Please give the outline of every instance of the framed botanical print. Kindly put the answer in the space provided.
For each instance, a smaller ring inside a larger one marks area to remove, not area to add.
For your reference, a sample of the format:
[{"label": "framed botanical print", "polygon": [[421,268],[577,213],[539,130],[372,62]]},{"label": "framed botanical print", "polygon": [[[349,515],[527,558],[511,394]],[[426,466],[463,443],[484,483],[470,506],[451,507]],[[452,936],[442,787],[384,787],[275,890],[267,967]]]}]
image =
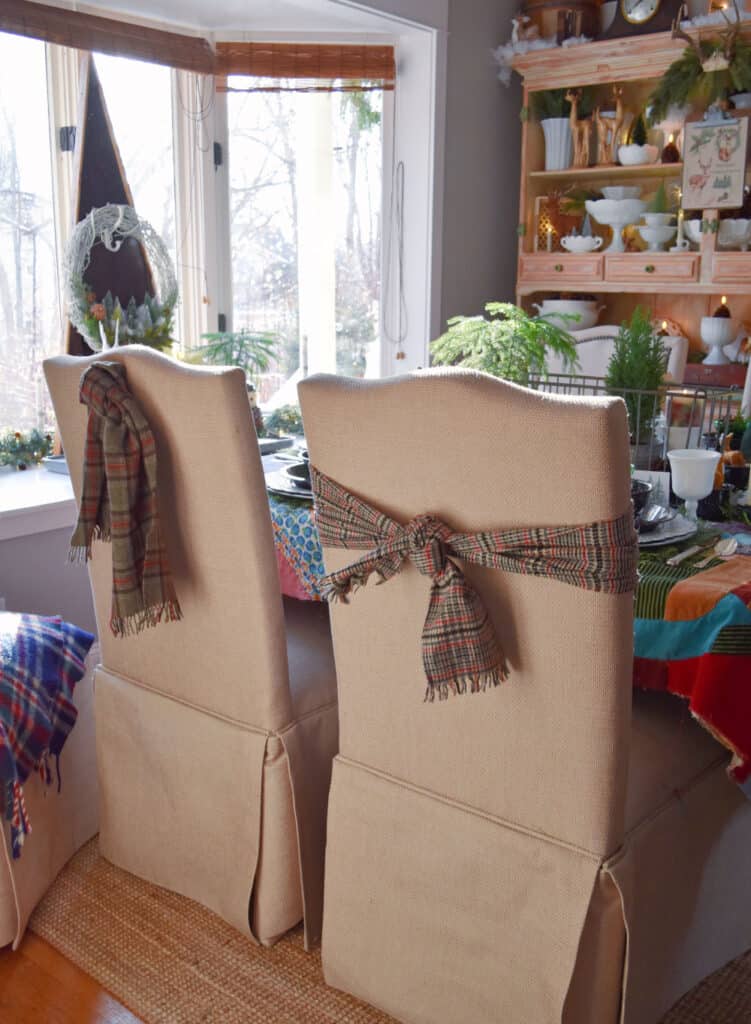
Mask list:
[{"label": "framed botanical print", "polygon": [[736,119],[690,122],[685,124],[683,149],[684,161],[681,204],[684,209],[721,209],[738,208],[743,206],[749,119],[741,116]]}]

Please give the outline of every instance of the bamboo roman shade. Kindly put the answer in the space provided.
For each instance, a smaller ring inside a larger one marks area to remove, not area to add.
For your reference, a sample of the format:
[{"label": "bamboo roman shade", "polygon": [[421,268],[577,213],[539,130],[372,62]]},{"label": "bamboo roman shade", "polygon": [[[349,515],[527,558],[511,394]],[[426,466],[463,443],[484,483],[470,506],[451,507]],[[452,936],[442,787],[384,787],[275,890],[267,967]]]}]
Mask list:
[{"label": "bamboo roman shade", "polygon": [[0,0],[0,30],[76,49],[129,57],[210,75],[214,70],[214,52],[206,39],[139,25],[131,21],[123,21],[55,7],[26,0]]},{"label": "bamboo roman shade", "polygon": [[[216,70],[219,91],[358,91],[393,90],[396,72],[393,45],[356,45],[247,42],[223,42],[216,45]],[[226,76],[246,76],[256,80],[251,84],[227,83]]]}]

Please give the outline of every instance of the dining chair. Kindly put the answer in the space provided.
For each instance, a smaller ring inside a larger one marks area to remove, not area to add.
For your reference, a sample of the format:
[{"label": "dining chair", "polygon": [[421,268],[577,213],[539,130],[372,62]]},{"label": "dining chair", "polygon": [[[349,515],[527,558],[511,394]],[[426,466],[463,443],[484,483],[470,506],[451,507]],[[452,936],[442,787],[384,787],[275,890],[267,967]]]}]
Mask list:
[{"label": "dining chair", "polygon": [[64,356],[47,360],[44,366],[77,501],[81,494],[86,410],[77,397],[81,373],[99,358],[124,364],[129,386],[151,426],[158,454],[158,510],[183,619],[124,637],[114,637],[108,626],[112,589],[111,545],[95,542],[90,570],[101,648],[95,699],[97,755],[101,794],[101,851],[111,862],[151,882],[193,898],[263,944],[271,944],[304,917],[308,945],[320,934],[326,803],[332,758],[337,748],[336,688],[327,609],[319,604],[284,601],[281,595],[262,465],[242,371],[236,368],[202,368],[179,363],[145,347],[129,346],[86,358]]},{"label": "dining chair", "polygon": [[[339,691],[340,750],[334,764],[329,806],[322,955],[326,981],[411,1024],[654,1024],[682,993],[749,945],[751,806],[725,774],[726,754],[673,696],[632,691],[633,597],[580,589],[554,580],[461,563],[465,574],[482,598],[510,667],[507,682],[486,691],[426,703],[420,640],[431,581],[407,561],[399,574],[376,586],[373,579],[331,612]],[[589,523],[630,513],[627,417],[621,399],[547,396],[478,373],[453,369],[372,381],[317,376],[300,383],[299,392],[312,466],[401,524],[428,512],[457,531]],[[327,573],[349,565],[364,553],[323,544]]]},{"label": "dining chair", "polygon": [[[600,378],[605,377],[614,348],[614,343],[620,328],[614,325],[602,325],[582,330],[569,332],[575,343],[579,365],[575,372],[584,376]],[[668,359],[665,378],[672,382],[679,383],[683,381],[688,353],[688,339],[677,336],[665,336],[662,340],[668,354]],[[567,374],[572,371],[566,368],[563,357],[551,352],[547,357],[547,366],[549,374]]]}]

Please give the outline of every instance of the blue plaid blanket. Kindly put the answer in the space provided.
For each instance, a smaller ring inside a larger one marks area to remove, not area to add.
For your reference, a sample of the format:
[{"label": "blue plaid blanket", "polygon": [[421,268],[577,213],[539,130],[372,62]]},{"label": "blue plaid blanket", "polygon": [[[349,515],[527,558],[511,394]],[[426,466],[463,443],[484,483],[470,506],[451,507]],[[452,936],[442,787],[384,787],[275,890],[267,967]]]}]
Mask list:
[{"label": "blue plaid blanket", "polygon": [[[38,771],[47,785],[51,782],[49,755],[57,759],[76,720],[77,711],[72,701],[74,687],[84,673],[84,660],[94,640],[94,636],[58,618],[0,612],[0,795],[4,802],[6,819],[10,822],[12,855],[19,858],[25,836],[32,831],[24,803],[22,785],[33,771]],[[57,772],[58,790],[60,783],[58,759]]]}]

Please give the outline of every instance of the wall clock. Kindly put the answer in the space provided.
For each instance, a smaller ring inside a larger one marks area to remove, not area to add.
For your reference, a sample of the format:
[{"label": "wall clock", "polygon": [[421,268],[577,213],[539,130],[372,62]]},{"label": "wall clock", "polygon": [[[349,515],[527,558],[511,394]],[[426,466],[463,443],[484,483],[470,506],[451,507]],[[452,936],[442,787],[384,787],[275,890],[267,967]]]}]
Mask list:
[{"label": "wall clock", "polygon": [[612,25],[598,38],[605,39],[669,30],[683,8],[683,0],[617,0],[616,12]]}]

